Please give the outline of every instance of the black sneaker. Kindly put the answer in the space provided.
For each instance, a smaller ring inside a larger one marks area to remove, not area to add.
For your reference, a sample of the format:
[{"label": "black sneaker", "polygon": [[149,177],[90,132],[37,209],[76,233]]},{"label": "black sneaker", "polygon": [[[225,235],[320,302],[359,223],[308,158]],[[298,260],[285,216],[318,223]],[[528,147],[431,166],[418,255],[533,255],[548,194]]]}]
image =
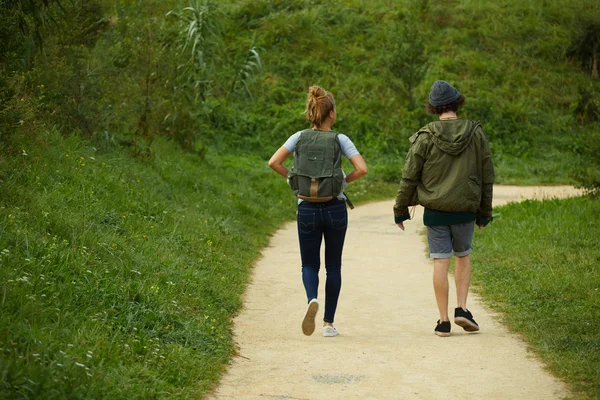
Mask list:
[{"label": "black sneaker", "polygon": [[451,326],[450,321],[444,321],[440,322],[438,319],[437,324],[437,325],[434,331],[435,334],[442,337],[446,337],[450,336]]},{"label": "black sneaker", "polygon": [[479,331],[480,328],[473,318],[473,317],[470,311],[462,309],[461,307],[457,307],[455,310],[454,322],[468,332],[472,332]]}]

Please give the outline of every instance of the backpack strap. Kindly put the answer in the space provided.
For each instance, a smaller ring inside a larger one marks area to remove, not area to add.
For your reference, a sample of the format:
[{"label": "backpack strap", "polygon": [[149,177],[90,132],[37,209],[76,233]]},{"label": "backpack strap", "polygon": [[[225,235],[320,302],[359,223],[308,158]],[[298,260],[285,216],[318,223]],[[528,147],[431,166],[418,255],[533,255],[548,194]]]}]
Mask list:
[{"label": "backpack strap", "polygon": [[[349,197],[344,190],[342,192],[345,198],[345,200],[349,208],[352,210],[355,208],[352,202]],[[341,144],[339,140],[339,137],[340,133],[336,131],[336,141],[338,144],[338,149],[341,153]]]}]

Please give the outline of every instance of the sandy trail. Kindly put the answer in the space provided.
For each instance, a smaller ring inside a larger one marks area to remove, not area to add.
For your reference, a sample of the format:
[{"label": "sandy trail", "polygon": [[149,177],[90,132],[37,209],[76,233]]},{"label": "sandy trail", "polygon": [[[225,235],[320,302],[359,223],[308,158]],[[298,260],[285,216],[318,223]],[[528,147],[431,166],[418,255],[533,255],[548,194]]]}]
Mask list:
[{"label": "sandy trail", "polygon": [[[561,399],[570,394],[566,385],[552,376],[527,350],[522,340],[499,323],[493,312],[482,305],[477,296],[470,294],[468,304],[482,330],[477,334],[468,334],[453,323],[451,338],[439,338],[432,333],[438,316],[432,288],[432,263],[427,256],[422,235],[422,209],[418,209],[414,219],[406,223],[406,231],[402,232],[393,223],[392,200],[362,205],[349,212],[349,225],[343,257],[343,283],[335,324],[341,334],[334,338],[323,338],[319,326],[310,338],[301,333],[300,324],[304,315],[306,301],[301,279],[301,270],[295,222],[285,224],[273,237],[257,263],[245,295],[245,306],[235,321],[235,337],[239,347],[239,356],[235,357],[211,399],[410,399],[469,398],[498,399]],[[570,187],[529,187],[495,186],[494,206],[530,198],[563,197],[578,193]],[[321,271],[320,299],[322,305],[316,320],[323,318],[325,267]],[[451,278],[450,309],[456,306],[456,296]]]}]

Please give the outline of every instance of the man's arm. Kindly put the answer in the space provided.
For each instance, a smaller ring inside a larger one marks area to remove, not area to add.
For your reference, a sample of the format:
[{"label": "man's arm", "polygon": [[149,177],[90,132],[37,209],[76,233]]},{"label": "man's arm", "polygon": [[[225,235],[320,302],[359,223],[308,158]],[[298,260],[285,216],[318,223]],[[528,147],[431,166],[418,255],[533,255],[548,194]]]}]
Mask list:
[{"label": "man's arm", "polygon": [[423,133],[418,133],[411,137],[411,141],[412,145],[407,154],[402,174],[402,179],[398,190],[394,207],[394,215],[395,223],[399,224],[410,218],[408,207],[413,205],[417,187],[421,180],[422,169],[425,162],[426,149],[427,143]]},{"label": "man's arm", "polygon": [[477,212],[477,224],[481,227],[487,225],[492,219],[493,185],[495,178],[495,174],[492,155],[487,139],[482,132],[482,193],[480,206]]}]

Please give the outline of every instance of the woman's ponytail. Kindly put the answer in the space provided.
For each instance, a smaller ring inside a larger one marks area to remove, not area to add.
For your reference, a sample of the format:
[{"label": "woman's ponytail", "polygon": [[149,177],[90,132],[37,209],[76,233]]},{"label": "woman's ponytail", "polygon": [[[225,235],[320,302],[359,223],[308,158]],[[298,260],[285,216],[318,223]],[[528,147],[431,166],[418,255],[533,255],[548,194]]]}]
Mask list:
[{"label": "woman's ponytail", "polygon": [[332,94],[329,92],[318,86],[311,86],[308,91],[306,108],[305,112],[307,120],[317,127],[320,127],[327,118],[331,111],[335,110],[335,102]]}]

